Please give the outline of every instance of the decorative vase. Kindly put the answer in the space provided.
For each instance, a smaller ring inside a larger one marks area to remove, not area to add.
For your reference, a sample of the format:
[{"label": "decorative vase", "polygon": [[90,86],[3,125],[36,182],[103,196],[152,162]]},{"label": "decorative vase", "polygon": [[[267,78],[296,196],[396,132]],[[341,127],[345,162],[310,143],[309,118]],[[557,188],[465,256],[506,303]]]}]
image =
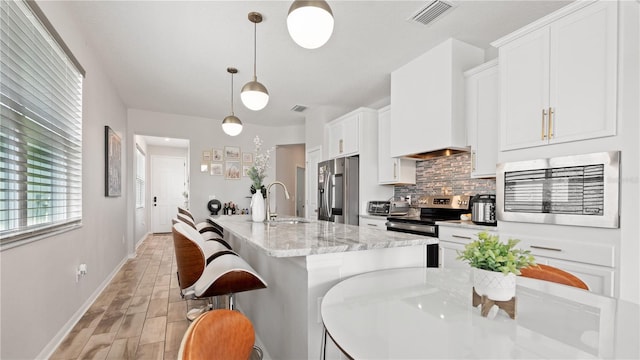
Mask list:
[{"label": "decorative vase", "polygon": [[252,196],[250,205],[251,209],[252,219],[255,222],[264,222],[266,215],[265,204],[265,200],[262,195],[261,191],[256,191]]},{"label": "decorative vase", "polygon": [[501,272],[492,271],[475,268],[473,268],[473,282],[476,293],[481,296],[486,295],[489,299],[497,301],[507,301],[515,296],[516,284],[516,276],[512,273],[505,274]]}]

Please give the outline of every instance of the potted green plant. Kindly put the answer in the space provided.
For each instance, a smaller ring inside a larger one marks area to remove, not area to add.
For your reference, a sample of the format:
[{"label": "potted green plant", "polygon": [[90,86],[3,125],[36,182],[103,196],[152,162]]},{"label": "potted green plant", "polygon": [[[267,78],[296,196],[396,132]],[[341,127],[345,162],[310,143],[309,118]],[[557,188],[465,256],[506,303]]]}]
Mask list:
[{"label": "potted green plant", "polygon": [[510,300],[515,294],[515,276],[520,274],[520,269],[528,266],[535,265],[535,260],[528,250],[519,249],[514,247],[520,242],[516,239],[510,239],[505,243],[501,242],[498,235],[491,235],[486,232],[478,233],[478,239],[466,245],[464,251],[458,252],[458,259],[468,262],[473,269],[474,279],[474,289],[480,296],[485,295],[492,300],[503,301]]}]

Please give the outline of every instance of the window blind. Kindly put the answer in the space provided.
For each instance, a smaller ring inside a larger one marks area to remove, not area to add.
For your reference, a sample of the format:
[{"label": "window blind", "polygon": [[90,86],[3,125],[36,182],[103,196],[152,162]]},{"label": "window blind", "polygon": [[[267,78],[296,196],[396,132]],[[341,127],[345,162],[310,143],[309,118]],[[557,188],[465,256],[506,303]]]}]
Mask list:
[{"label": "window blind", "polygon": [[34,4],[21,1],[2,1],[0,7],[0,177],[0,245],[60,230],[65,227],[80,224],[82,216],[82,78],[84,69],[76,67],[76,59],[68,55],[66,45],[58,43],[59,37],[37,8],[33,11]]}]

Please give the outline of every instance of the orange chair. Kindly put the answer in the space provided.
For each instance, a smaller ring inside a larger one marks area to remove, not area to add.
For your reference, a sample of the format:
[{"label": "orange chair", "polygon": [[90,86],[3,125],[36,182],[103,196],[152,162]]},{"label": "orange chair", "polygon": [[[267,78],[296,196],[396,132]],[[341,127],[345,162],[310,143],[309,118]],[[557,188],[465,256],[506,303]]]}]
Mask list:
[{"label": "orange chair", "polygon": [[191,323],[182,340],[178,355],[178,360],[198,360],[205,359],[218,360],[249,359],[254,348],[255,336],[254,328],[249,319],[237,311],[220,309],[204,313]]},{"label": "orange chair", "polygon": [[589,290],[588,286],[581,280],[575,276],[565,271],[548,265],[540,264],[521,269],[521,276],[531,278],[539,279],[553,282],[576,287],[587,290]]}]

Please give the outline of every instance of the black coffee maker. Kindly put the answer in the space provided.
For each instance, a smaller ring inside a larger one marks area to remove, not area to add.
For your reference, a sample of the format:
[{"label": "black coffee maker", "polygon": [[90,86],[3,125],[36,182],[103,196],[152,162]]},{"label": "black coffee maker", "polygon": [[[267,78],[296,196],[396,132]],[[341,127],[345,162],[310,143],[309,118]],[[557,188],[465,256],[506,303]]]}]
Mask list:
[{"label": "black coffee maker", "polygon": [[218,215],[218,213],[222,207],[222,205],[220,201],[216,199],[213,199],[209,201],[207,205],[208,210],[211,212],[211,215]]},{"label": "black coffee maker", "polygon": [[493,226],[497,226],[496,213],[496,196],[492,194],[479,194],[471,197],[472,222],[476,224]]}]

